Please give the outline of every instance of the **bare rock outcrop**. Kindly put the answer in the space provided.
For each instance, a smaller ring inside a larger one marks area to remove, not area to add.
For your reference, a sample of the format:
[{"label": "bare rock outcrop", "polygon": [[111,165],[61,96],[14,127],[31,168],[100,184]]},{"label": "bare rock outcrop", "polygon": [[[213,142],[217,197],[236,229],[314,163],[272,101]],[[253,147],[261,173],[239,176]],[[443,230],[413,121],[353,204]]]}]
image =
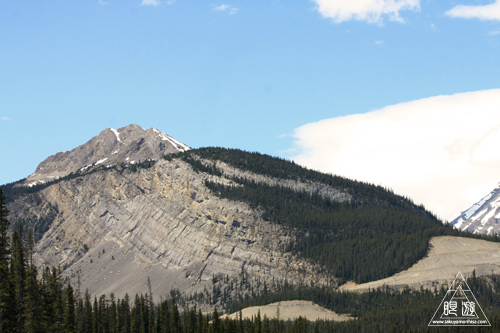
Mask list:
[{"label": "bare rock outcrop", "polygon": [[[147,278],[150,278],[156,295],[164,295],[175,287],[187,292],[198,291],[211,284],[213,276],[224,276],[235,277],[243,273],[266,281],[287,279],[290,283],[306,283],[311,281],[327,283],[326,278],[317,273],[314,266],[285,252],[286,246],[293,237],[293,232],[263,220],[259,211],[251,208],[246,204],[222,199],[214,195],[204,185],[205,178],[213,176],[196,173],[189,164],[178,159],[170,161],[162,159],[149,168],[140,168],[134,172],[127,169],[110,169],[87,174],[48,186],[36,194],[44,202],[56,208],[57,213],[51,225],[37,244],[36,260],[39,266],[61,266],[67,276],[75,281],[79,278],[81,290],[88,289],[92,294],[113,293],[118,296],[144,292]],[[216,181],[229,182],[225,177],[219,177]]]},{"label": "bare rock outcrop", "polygon": [[25,179],[24,186],[31,186],[46,183],[75,172],[82,171],[98,166],[110,166],[125,163],[133,164],[141,161],[152,160],[157,160],[166,154],[190,150],[188,146],[182,143],[154,128],[146,130],[137,125],[133,124],[116,130],[111,128],[103,130],[100,134],[84,144],[70,151],[62,152],[53,155],[41,162],[34,173]]}]

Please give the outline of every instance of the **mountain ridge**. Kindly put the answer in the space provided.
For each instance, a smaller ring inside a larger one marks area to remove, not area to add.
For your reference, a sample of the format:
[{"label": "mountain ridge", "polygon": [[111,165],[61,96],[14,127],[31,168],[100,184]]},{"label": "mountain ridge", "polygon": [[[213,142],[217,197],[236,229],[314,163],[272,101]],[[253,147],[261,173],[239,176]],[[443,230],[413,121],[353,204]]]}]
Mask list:
[{"label": "mountain ridge", "polygon": [[[222,305],[231,294],[263,292],[283,283],[337,287],[342,282],[353,280],[359,283],[382,278],[408,268],[426,254],[430,237],[442,235],[462,235],[459,231],[443,225],[434,215],[409,200],[381,187],[307,169],[289,161],[267,155],[232,149],[208,147],[193,150],[155,129],[145,130],[133,124],[129,129],[142,135],[130,136],[130,145],[124,128],[118,130],[108,129],[73,151],[84,153],[70,169],[59,161],[52,164],[70,174],[32,187],[13,185],[4,187],[14,227],[20,223],[35,233],[36,249],[34,259],[39,267],[62,266],[66,278],[80,281],[82,290],[88,288],[93,295],[113,293],[118,296],[143,292],[145,283],[150,278],[155,295],[164,295],[175,289]],[[120,158],[99,162],[117,147],[130,147],[115,155]],[[131,152],[140,152],[143,163],[132,163]],[[220,291],[212,295],[208,290],[218,291],[218,282],[230,289],[221,296]]]},{"label": "mountain ridge", "polygon": [[500,182],[498,186],[480,200],[464,211],[449,223],[456,229],[473,233],[480,233],[488,235],[500,234]]},{"label": "mountain ridge", "polygon": [[186,151],[192,148],[184,144],[154,128],[146,130],[140,126],[135,124],[131,124],[117,130],[110,128],[104,130],[87,142],[69,151],[57,153],[50,156],[39,164],[35,172],[26,178],[22,185],[31,187],[39,184],[43,184],[59,178],[64,177],[79,170],[82,171],[96,167],[100,165],[111,166],[123,163],[128,163],[132,164],[147,160],[158,160],[164,155],[169,153]]}]

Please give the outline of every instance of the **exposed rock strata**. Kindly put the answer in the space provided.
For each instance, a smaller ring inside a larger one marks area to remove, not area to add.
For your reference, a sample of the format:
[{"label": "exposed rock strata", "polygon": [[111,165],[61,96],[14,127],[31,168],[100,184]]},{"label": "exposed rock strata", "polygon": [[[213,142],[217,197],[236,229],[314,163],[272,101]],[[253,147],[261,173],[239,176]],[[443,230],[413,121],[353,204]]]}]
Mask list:
[{"label": "exposed rock strata", "polygon": [[[265,281],[275,279],[298,283],[327,283],[326,278],[320,275],[312,264],[296,258],[285,252],[286,245],[293,237],[293,232],[263,220],[259,211],[253,210],[246,204],[227,200],[216,197],[204,186],[204,180],[211,176],[195,173],[187,163],[176,159],[172,161],[160,160],[150,169],[140,169],[136,172],[112,170],[104,170],[52,185],[36,194],[41,200],[57,208],[57,215],[50,228],[38,243],[36,260],[40,266],[62,265],[66,274],[76,280],[79,275],[82,291],[87,287],[92,294],[113,293],[118,296],[144,292],[146,280],[150,276],[156,295],[165,295],[172,287],[188,291],[200,290],[211,283],[212,277],[226,275],[234,277],[244,272]],[[311,185],[296,183],[296,189],[301,190]],[[220,182],[231,182],[226,177],[215,179]],[[226,166],[225,171],[234,173],[238,171]]]}]

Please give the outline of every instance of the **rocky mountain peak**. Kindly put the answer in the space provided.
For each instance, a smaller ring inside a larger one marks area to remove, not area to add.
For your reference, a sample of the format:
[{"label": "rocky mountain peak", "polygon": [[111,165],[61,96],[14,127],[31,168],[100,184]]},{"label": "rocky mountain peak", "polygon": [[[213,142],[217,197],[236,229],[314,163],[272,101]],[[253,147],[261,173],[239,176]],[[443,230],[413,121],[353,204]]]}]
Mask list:
[{"label": "rocky mountain peak", "polygon": [[35,172],[27,178],[24,184],[27,186],[33,186],[41,183],[45,183],[67,175],[73,172],[82,171],[101,165],[110,166],[125,163],[133,164],[141,161],[152,160],[157,160],[166,154],[185,151],[191,148],[164,133],[154,128],[146,130],[137,124],[132,124],[118,129],[109,128],[104,130],[98,135],[90,140],[86,143],[70,151],[56,153],[40,163]]},{"label": "rocky mountain peak", "polygon": [[454,228],[464,231],[467,231],[475,233],[483,233],[489,235],[497,234],[500,233],[500,182],[497,188],[493,189],[489,194],[484,197],[479,201],[463,212],[450,223]]}]

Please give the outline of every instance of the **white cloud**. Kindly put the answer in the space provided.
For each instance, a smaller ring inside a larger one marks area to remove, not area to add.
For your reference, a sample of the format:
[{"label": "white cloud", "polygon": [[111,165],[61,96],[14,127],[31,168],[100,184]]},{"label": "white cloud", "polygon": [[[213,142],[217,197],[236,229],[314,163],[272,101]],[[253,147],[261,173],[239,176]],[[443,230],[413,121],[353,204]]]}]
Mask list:
[{"label": "white cloud", "polygon": [[101,5],[106,5],[109,3],[104,1],[105,0],[98,0],[98,4]]},{"label": "white cloud", "polygon": [[222,4],[221,5],[213,7],[213,10],[218,11],[223,11],[227,12],[231,15],[237,14],[236,13],[240,10],[230,5]]},{"label": "white cloud", "polygon": [[446,15],[457,18],[474,18],[484,20],[500,20],[500,0],[496,0],[495,2],[487,5],[479,5],[475,6],[465,5],[458,5],[449,10],[445,12],[445,16]]},{"label": "white cloud", "polygon": [[420,0],[339,0],[313,0],[317,5],[317,10],[323,17],[332,19],[336,23],[352,20],[365,21],[369,23],[381,23],[386,15],[390,20],[402,22],[405,21],[400,17],[399,12],[405,10],[420,10]]},{"label": "white cloud", "polygon": [[500,89],[426,98],[390,106],[372,112],[328,119],[302,126],[294,131],[295,142],[294,146],[295,154],[292,158],[299,163],[315,169],[392,188],[397,193],[410,197],[417,203],[422,203],[440,217],[450,220],[491,191],[500,179],[500,113],[498,109],[500,102]]},{"label": "white cloud", "polygon": [[2,116],[1,118],[0,116],[0,120],[5,121],[11,121],[12,119],[8,117]]},{"label": "white cloud", "polygon": [[157,0],[142,0],[141,5],[146,6],[156,6],[160,5],[160,2]]}]

